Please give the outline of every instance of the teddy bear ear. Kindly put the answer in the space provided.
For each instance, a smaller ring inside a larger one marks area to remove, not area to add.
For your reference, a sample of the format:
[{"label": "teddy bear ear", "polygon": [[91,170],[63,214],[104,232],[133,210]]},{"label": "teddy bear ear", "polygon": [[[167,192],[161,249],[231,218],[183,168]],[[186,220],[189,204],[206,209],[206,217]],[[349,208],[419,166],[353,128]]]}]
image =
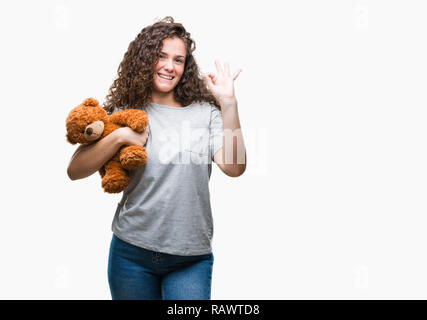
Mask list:
[{"label": "teddy bear ear", "polygon": [[99,104],[99,103],[96,99],[92,98],[89,98],[87,99],[82,103],[86,106],[98,106]]},{"label": "teddy bear ear", "polygon": [[77,143],[77,142],[74,138],[72,134],[68,133],[66,135],[66,139],[69,143],[73,144],[73,145]]}]

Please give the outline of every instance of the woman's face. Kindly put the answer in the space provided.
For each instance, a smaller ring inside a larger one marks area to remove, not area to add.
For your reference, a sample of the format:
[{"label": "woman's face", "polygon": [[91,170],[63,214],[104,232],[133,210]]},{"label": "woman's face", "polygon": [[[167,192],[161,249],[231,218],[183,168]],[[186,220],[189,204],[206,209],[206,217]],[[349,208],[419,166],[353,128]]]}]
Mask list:
[{"label": "woman's face", "polygon": [[160,53],[158,62],[156,63],[153,83],[154,87],[153,90],[167,93],[173,90],[180,80],[184,71],[186,52],[186,48],[184,42],[178,38],[167,38],[163,40],[163,46]]}]

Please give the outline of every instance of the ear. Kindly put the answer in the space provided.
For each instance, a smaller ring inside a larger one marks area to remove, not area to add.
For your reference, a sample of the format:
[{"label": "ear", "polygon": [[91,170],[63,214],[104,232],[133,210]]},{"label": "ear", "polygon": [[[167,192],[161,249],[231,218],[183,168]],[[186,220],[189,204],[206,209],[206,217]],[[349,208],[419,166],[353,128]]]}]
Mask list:
[{"label": "ear", "polygon": [[83,105],[88,106],[98,106],[99,104],[99,103],[96,99],[92,98],[90,98],[86,99],[83,103]]},{"label": "ear", "polygon": [[77,143],[73,138],[73,135],[69,133],[67,133],[66,138],[69,143],[73,144],[73,145]]}]

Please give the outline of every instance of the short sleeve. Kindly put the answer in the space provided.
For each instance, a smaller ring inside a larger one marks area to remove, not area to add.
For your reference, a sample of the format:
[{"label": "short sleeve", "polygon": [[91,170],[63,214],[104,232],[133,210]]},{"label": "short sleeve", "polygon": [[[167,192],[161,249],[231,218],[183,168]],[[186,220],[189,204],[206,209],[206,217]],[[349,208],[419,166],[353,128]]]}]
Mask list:
[{"label": "short sleeve", "polygon": [[215,106],[211,105],[210,131],[210,149],[211,159],[213,160],[216,153],[223,145],[223,125],[222,114],[220,110]]}]

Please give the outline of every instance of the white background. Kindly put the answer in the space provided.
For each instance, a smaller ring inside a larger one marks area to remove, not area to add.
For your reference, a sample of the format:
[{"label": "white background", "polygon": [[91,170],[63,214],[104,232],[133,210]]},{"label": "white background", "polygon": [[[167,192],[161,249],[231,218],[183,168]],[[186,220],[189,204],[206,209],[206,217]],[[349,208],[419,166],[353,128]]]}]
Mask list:
[{"label": "white background", "polygon": [[210,184],[214,224],[213,248],[215,257],[212,291],[212,299],[324,299],[427,298],[426,220],[427,166],[426,138],[427,94],[426,6],[424,1],[306,1],[162,1],[1,1],[0,8],[1,55],[0,63],[2,136],[1,170],[0,299],[110,299],[107,277],[107,265],[113,215],[120,195],[103,194],[98,174],[72,183],[65,174],[68,162],[76,147],[65,141],[65,119],[69,110],[91,95],[103,102],[129,44],[144,27],[167,15],[184,25],[196,41],[196,59],[203,72],[215,71],[214,60],[229,61],[232,69],[244,68],[235,84],[241,124],[247,148],[248,168],[240,178],[229,178],[214,167]]}]

